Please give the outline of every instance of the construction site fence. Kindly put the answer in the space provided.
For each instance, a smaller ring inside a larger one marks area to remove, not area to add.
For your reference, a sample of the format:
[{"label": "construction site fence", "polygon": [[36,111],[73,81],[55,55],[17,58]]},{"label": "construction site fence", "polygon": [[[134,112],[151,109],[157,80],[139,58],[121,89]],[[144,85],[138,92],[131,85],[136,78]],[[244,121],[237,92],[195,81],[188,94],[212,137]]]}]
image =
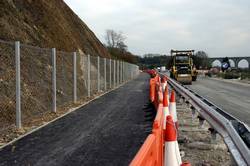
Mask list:
[{"label": "construction site fence", "polygon": [[25,122],[31,122],[34,117],[40,117],[49,112],[56,112],[60,109],[68,108],[69,104],[77,103],[88,100],[101,93],[106,92],[136,77],[139,73],[139,66],[118,60],[105,58],[94,56],[80,52],[68,52],[60,51],[55,48],[43,48],[22,44],[18,41],[14,42],[8,42],[0,39],[0,127],[2,131],[12,126],[16,126],[17,128],[21,128]]}]

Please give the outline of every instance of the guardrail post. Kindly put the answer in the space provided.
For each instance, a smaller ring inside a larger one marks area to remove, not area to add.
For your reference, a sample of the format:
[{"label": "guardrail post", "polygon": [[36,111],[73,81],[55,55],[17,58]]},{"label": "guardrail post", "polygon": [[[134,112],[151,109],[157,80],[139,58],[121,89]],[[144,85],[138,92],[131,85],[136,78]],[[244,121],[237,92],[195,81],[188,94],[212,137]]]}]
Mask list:
[{"label": "guardrail post", "polygon": [[192,105],[191,109],[192,115],[192,121],[194,121],[195,117],[195,109]]},{"label": "guardrail post", "polygon": [[115,66],[116,62],[115,60],[113,61],[114,67],[114,83],[113,81],[114,85],[114,89],[116,85],[116,76],[115,78],[116,70],[116,64]]},{"label": "guardrail post", "polygon": [[15,52],[16,74],[16,126],[19,130],[22,126],[21,119],[21,93],[20,76],[20,43],[21,42],[17,41],[15,43]]},{"label": "guardrail post", "polygon": [[90,97],[90,56],[88,53],[87,58],[87,78],[88,86],[87,84],[88,88],[87,89],[88,93],[88,97]]},{"label": "guardrail post", "polygon": [[199,128],[203,129],[204,128],[204,124],[205,120],[201,115],[198,116],[199,122]]},{"label": "guardrail post", "polygon": [[100,92],[100,58],[101,57],[97,56],[97,91]]},{"label": "guardrail post", "polygon": [[112,77],[111,79],[112,75],[112,61],[113,60],[109,59],[109,74],[110,72],[109,79],[110,87],[109,87],[111,90],[112,86]]},{"label": "guardrail post", "polygon": [[106,70],[106,58],[104,58],[104,89],[106,92],[107,88],[107,83]]},{"label": "guardrail post", "polygon": [[53,98],[52,100],[53,102],[52,107],[52,111],[55,112],[56,112],[56,105],[57,107],[56,102],[56,48],[52,48],[52,88],[53,96],[52,94]]},{"label": "guardrail post", "polygon": [[218,142],[219,136],[217,131],[213,128],[209,128],[209,130],[211,134],[211,143],[213,144]]},{"label": "guardrail post", "polygon": [[73,100],[75,104],[77,101],[77,71],[76,56],[76,52],[73,52]]}]

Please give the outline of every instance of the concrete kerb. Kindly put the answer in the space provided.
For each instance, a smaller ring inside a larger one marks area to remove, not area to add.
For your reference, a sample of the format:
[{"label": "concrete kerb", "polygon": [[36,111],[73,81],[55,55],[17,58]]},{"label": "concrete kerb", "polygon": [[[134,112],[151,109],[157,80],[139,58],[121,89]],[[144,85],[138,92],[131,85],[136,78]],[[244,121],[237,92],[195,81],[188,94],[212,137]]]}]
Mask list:
[{"label": "concrete kerb", "polygon": [[69,111],[54,119],[42,125],[37,127],[38,128],[33,129],[11,141],[1,146],[0,147],[0,151],[5,147],[12,144],[26,136],[27,136],[32,133],[39,130],[40,129],[56,121],[73,112],[79,109],[80,108],[85,106],[91,102],[103,96],[104,95],[109,93],[119,88],[125,84],[137,78],[138,76],[133,79],[126,81],[118,86],[106,92],[101,94],[86,102],[79,106],[69,109]]}]

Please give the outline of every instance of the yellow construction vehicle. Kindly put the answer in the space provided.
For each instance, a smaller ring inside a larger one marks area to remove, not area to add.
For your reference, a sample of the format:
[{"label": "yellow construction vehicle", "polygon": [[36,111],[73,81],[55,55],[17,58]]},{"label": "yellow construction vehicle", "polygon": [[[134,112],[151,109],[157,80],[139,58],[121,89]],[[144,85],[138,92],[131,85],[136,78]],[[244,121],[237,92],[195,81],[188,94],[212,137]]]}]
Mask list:
[{"label": "yellow construction vehicle", "polygon": [[172,64],[171,70],[170,73],[170,77],[175,79],[179,82],[185,84],[192,84],[192,81],[196,81],[197,77],[197,73],[196,69],[193,64],[192,56],[194,55],[194,50],[171,50]]}]

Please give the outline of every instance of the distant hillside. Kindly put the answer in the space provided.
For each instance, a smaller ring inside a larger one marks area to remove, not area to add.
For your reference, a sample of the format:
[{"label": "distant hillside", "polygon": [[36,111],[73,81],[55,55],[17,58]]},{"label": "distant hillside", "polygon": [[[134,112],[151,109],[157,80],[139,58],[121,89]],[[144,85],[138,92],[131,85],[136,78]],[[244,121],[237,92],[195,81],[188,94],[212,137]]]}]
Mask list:
[{"label": "distant hillside", "polygon": [[19,40],[23,43],[34,45],[41,47],[49,47],[47,48],[55,47],[60,50],[71,51],[80,50],[93,56],[110,57],[110,55],[102,44],[95,35],[79,17],[65,4],[63,0],[2,0],[0,3],[0,39],[9,40]]}]

